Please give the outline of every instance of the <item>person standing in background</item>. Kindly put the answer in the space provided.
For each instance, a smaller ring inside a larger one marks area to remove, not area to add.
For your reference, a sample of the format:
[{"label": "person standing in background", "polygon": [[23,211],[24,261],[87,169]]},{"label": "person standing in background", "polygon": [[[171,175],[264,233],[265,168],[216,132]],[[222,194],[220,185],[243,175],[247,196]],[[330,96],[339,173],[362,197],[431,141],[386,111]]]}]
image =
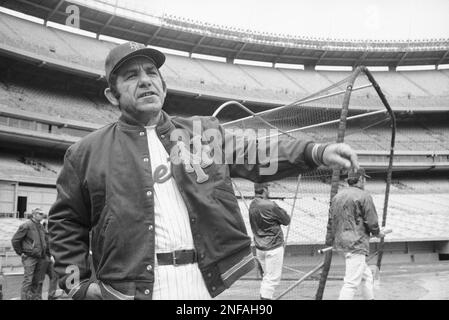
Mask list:
[{"label": "person standing in background", "polygon": [[366,257],[369,253],[369,241],[371,235],[379,238],[384,237],[383,231],[379,229],[378,221],[378,217],[372,197],[364,188],[367,175],[362,167],[358,169],[349,171],[347,180],[349,187],[340,190],[334,197],[331,202],[331,211],[335,250],[339,251],[344,253],[346,270],[345,271],[344,284],[340,292],[339,300],[352,300],[359,286],[361,286],[363,298],[367,300],[374,300],[373,285],[373,276],[371,270],[366,262]]},{"label": "person standing in background", "polygon": [[41,222],[44,218],[45,215],[41,208],[37,208],[32,211],[32,215],[31,219],[19,226],[11,241],[14,251],[20,256],[21,256],[24,269],[24,277],[21,290],[21,300],[40,300],[43,298],[39,293],[40,278],[45,260],[45,253],[48,249],[45,239],[45,232]]},{"label": "person standing in background", "polygon": [[249,216],[251,228],[253,232],[257,258],[262,268],[263,276],[260,291],[260,299],[273,300],[274,291],[279,284],[281,279],[284,253],[284,237],[281,225],[288,225],[291,219],[285,210],[281,208],[274,202],[269,200],[268,184],[254,184],[255,192],[255,198],[251,203],[249,209]]}]

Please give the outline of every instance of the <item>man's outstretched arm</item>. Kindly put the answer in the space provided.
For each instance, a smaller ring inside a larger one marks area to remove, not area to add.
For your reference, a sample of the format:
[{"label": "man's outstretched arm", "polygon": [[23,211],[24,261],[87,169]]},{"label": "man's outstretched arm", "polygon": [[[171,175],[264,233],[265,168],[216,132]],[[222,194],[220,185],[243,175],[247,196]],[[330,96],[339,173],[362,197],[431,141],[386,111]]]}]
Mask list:
[{"label": "man's outstretched arm", "polygon": [[[250,180],[254,182],[267,182],[297,175],[304,172],[307,172],[323,165],[331,168],[342,169],[359,168],[357,153],[348,145],[344,143],[338,143],[324,144],[316,143],[310,140],[298,139],[293,139],[282,137],[268,138],[264,140],[255,140],[248,139],[242,136],[234,136],[226,133],[226,145],[240,146],[234,149],[235,154],[230,164],[231,176],[239,176]],[[241,158],[249,160],[244,163],[235,161],[237,155],[241,155]],[[255,163],[250,161],[255,159]]]}]

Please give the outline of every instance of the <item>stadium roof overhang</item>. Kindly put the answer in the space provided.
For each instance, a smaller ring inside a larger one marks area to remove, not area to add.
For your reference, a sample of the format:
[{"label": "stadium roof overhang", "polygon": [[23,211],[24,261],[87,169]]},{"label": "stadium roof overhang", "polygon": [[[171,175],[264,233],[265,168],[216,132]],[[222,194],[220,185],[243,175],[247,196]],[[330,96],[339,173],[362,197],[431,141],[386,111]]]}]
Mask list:
[{"label": "stadium roof overhang", "polygon": [[38,147],[60,151],[64,151],[71,145],[81,139],[78,137],[68,136],[49,134],[42,133],[24,129],[20,128],[11,127],[3,125],[0,125],[0,141],[2,145],[26,145],[34,147]]},{"label": "stadium roof overhang", "polygon": [[6,44],[0,44],[0,56],[4,56],[34,64],[40,67],[46,67],[50,68],[64,72],[73,73],[85,77],[98,80],[104,80],[104,70],[98,70],[78,64],[71,63],[67,62],[62,62],[61,60],[47,57],[43,57],[36,53],[14,47],[9,46]]},{"label": "stadium roof overhang", "polygon": [[[392,67],[412,65],[436,65],[449,63],[449,40],[421,41],[404,42],[374,41],[309,40],[297,37],[268,35],[208,26],[169,17],[155,17],[132,11],[128,9],[109,7],[99,7],[96,1],[80,1],[48,0],[33,1],[25,0],[0,0],[1,6],[49,21],[65,24],[69,15],[66,8],[76,2],[80,10],[80,28],[94,33],[138,42],[151,45],[193,53],[224,57],[230,60],[241,59],[275,63],[300,64],[308,66],[322,65],[343,66],[355,66],[359,65]],[[133,13],[132,17],[127,13]]]}]

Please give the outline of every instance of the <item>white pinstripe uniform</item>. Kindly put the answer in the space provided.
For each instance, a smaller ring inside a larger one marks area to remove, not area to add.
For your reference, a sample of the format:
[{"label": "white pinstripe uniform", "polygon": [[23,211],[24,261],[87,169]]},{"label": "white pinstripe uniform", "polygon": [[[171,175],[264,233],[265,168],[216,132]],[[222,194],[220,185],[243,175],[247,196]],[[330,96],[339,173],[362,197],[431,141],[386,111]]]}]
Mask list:
[{"label": "white pinstripe uniform", "polygon": [[[155,202],[154,206],[155,218],[155,253],[161,253],[172,252],[176,250],[185,250],[194,249],[193,241],[187,209],[173,177],[162,183],[154,183],[154,198]],[[212,299],[207,289],[197,263],[174,266],[175,265],[157,265],[157,259],[155,256],[155,268],[154,270],[155,280],[153,292],[153,299],[176,300],[181,299],[190,300],[188,299],[197,300]],[[165,165],[170,170],[169,156],[159,139],[155,130],[155,126],[147,126],[146,129],[152,169],[154,170],[161,165]]]}]

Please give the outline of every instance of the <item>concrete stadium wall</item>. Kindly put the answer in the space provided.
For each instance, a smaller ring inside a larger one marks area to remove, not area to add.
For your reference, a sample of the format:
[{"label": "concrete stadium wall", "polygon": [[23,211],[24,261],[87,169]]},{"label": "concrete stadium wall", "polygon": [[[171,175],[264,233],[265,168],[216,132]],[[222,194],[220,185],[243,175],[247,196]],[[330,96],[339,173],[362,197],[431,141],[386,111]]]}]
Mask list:
[{"label": "concrete stadium wall", "polygon": [[26,186],[18,185],[16,194],[15,187],[15,182],[0,181],[0,213],[4,214],[15,213],[17,210],[17,197],[27,197],[27,202],[25,215],[30,213],[33,209],[38,207],[44,210],[44,212],[48,212],[51,206],[56,199],[56,187]]},{"label": "concrete stadium wall", "polygon": [[[402,263],[417,263],[421,264],[438,262],[440,259],[440,255],[449,253],[449,241],[411,241],[409,242],[385,242],[384,247],[383,263],[387,264]],[[317,250],[324,247],[321,245],[290,245],[286,247],[285,254],[287,256],[294,256],[302,258],[301,264],[306,265],[315,265],[323,260],[323,256],[317,253]],[[333,256],[332,264],[340,266],[344,264],[344,260],[341,254],[334,253]],[[370,252],[373,253],[378,249],[377,244],[371,242],[370,247]],[[369,264],[376,264],[376,257],[370,261]]]},{"label": "concrete stadium wall", "polygon": [[50,188],[22,186],[19,185],[18,196],[27,197],[28,201],[27,202],[27,208],[26,212],[30,213],[33,209],[38,207],[47,212],[50,210],[51,205],[55,202],[56,198],[56,187]]},{"label": "concrete stadium wall", "polygon": [[12,182],[0,181],[0,213],[12,213],[16,211],[14,204],[14,196],[15,190],[14,192],[15,186],[14,188],[15,183]]}]

